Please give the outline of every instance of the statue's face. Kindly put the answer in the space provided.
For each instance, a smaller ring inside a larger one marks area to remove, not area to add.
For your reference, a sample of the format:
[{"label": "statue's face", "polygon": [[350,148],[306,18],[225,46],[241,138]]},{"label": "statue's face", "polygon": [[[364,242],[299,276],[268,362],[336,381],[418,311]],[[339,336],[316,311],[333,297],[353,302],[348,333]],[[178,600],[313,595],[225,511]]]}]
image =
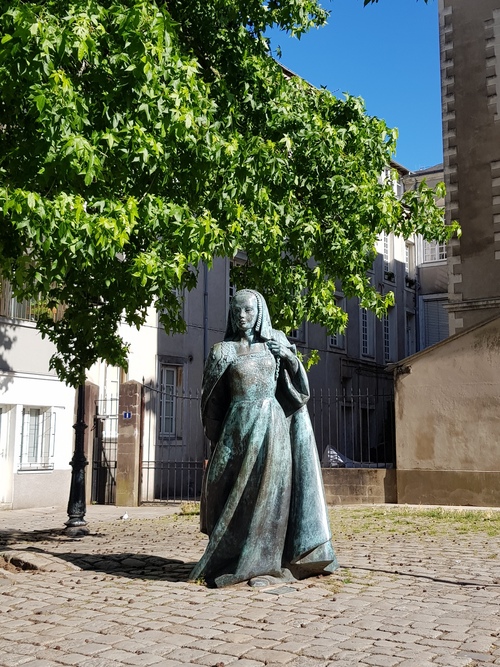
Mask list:
[{"label": "statue's face", "polygon": [[257,300],[255,296],[251,294],[237,294],[233,298],[231,304],[231,308],[233,316],[233,321],[235,325],[241,332],[253,330],[255,326],[258,314],[258,309]]}]

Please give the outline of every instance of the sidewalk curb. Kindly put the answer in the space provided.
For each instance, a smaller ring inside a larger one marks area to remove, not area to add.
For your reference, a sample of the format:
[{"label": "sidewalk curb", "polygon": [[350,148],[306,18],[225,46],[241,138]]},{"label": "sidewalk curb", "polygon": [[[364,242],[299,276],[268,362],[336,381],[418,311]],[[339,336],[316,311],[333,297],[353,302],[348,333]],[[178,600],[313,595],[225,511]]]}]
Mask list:
[{"label": "sidewalk curb", "polygon": [[12,565],[16,570],[29,571],[62,572],[65,571],[81,571],[81,568],[69,562],[64,561],[54,556],[48,556],[44,554],[37,553],[29,549],[11,550],[0,551],[0,569],[2,559],[8,564]]}]

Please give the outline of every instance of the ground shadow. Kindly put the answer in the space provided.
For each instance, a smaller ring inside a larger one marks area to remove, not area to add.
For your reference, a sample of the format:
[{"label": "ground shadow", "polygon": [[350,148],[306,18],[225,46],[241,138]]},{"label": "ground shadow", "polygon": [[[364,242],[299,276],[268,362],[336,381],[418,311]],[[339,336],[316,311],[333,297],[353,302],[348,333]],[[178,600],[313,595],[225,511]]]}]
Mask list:
[{"label": "ground shadow", "polygon": [[160,580],[172,582],[187,582],[191,572],[195,566],[195,562],[185,562],[180,560],[144,554],[128,553],[98,554],[61,552],[53,553],[48,550],[36,550],[46,555],[50,555],[70,563],[83,570],[98,572],[134,579],[143,579]]},{"label": "ground shadow", "polygon": [[17,336],[12,336],[11,333],[16,330],[14,325],[8,325],[2,322],[0,325],[0,374],[0,393],[3,393],[7,391],[9,385],[13,382],[14,378],[12,374],[13,369],[5,357],[5,353],[11,350],[11,349],[17,340]]},{"label": "ground shadow", "polygon": [[21,543],[27,543],[48,542],[52,541],[59,542],[66,537],[71,542],[71,538],[65,534],[65,528],[57,528],[55,529],[34,530],[4,529],[0,529],[0,548],[5,548],[18,545]]},{"label": "ground shadow", "polygon": [[[57,551],[50,548],[50,544],[58,544],[64,549],[65,544],[83,543],[78,537],[70,537],[64,529],[25,531],[14,529],[6,529],[0,530],[0,550],[12,550],[17,552],[16,561],[21,562],[23,552],[27,554],[39,554],[70,563],[82,570],[99,572],[131,578],[159,580],[174,582],[187,582],[196,562],[185,562],[181,560],[151,555],[125,552],[115,553],[84,553],[77,551]],[[92,537],[103,537],[103,533],[92,533]]]}]

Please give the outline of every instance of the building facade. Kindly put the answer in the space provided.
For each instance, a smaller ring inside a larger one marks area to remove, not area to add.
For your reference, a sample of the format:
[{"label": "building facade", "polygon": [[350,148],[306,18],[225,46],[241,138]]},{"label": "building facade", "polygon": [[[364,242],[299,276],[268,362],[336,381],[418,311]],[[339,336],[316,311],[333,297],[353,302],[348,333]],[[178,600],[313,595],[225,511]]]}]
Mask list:
[{"label": "building facade", "polygon": [[36,328],[36,309],[28,302],[20,303],[12,298],[8,284],[4,280],[0,287],[0,347],[3,351],[0,355],[0,508],[14,508],[57,505],[67,503],[70,474],[70,463],[73,447],[73,433],[75,392],[60,382],[53,371],[49,371],[49,360],[54,350],[51,344],[42,339]]},{"label": "building facade", "polygon": [[439,0],[445,183],[447,187],[446,212],[448,221],[457,219],[462,229],[462,238],[453,240],[449,260],[449,298],[450,334],[462,331],[500,312],[500,0]]},{"label": "building facade", "polygon": [[[448,302],[448,272],[447,263],[448,251],[447,244],[434,241],[427,241],[420,237],[416,237],[414,249],[416,268],[415,274],[416,282],[415,290],[417,306],[416,345],[407,349],[407,356],[439,342],[449,336],[449,327],[447,306]],[[427,185],[432,188],[444,181],[444,172],[443,163],[414,172],[409,172],[403,179],[405,190],[414,190],[425,179]],[[442,198],[436,202],[444,211],[445,202]]]},{"label": "building facade", "polygon": [[[140,450],[140,460],[133,454],[134,477],[134,492],[119,495],[151,502],[180,496],[187,488],[189,496],[196,496],[210,445],[204,437],[199,416],[199,398],[204,361],[212,345],[224,338],[230,299],[236,288],[231,284],[231,265],[245,259],[243,254],[233,259],[216,259],[210,271],[200,266],[198,287],[184,296],[183,313],[187,326],[186,334],[171,336],[166,333],[154,308],[149,309],[147,320],[140,330],[123,326],[120,332],[130,347],[128,373],[99,362],[88,373],[86,416],[87,502],[116,503],[120,474],[120,453],[133,446]],[[311,397],[309,407],[323,466],[385,467],[395,465],[392,374],[386,367],[434,342],[423,323],[422,304],[440,302],[443,294],[431,285],[436,270],[442,271],[443,259],[435,257],[436,249],[426,250],[419,238],[404,239],[383,233],[377,242],[377,256],[369,273],[371,281],[382,293],[395,292],[395,304],[381,321],[360,306],[357,299],[346,300],[339,283],[338,302],[350,315],[346,332],[330,335],[324,328],[304,321],[289,337],[303,355],[317,349],[321,361],[309,370]],[[0,473],[4,481],[1,502],[5,508],[66,503],[70,483],[74,414],[74,393],[47,370],[53,348],[36,331],[36,313],[10,296],[5,282],[0,317],[5,351],[2,357],[4,390],[1,396]],[[395,164],[398,176],[393,185],[398,194],[415,183],[407,169]],[[132,445],[119,439],[126,430],[135,432]]]},{"label": "building facade", "polygon": [[448,310],[451,337],[397,365],[396,371],[397,502],[466,505],[500,505],[499,410],[500,384],[498,376],[500,329],[500,0],[439,0],[445,183],[447,187],[446,206],[447,221],[459,220],[462,236],[453,240],[448,249]]}]

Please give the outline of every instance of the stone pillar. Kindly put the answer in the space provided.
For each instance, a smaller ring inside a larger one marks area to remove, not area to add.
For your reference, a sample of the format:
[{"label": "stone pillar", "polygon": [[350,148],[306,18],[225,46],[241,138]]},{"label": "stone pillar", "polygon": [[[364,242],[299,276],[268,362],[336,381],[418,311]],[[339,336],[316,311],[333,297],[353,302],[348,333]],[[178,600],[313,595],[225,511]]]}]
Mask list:
[{"label": "stone pillar", "polygon": [[140,449],[141,427],[141,383],[134,381],[129,381],[120,385],[118,426],[117,464],[116,479],[116,505],[128,507],[138,506],[140,498]]}]

